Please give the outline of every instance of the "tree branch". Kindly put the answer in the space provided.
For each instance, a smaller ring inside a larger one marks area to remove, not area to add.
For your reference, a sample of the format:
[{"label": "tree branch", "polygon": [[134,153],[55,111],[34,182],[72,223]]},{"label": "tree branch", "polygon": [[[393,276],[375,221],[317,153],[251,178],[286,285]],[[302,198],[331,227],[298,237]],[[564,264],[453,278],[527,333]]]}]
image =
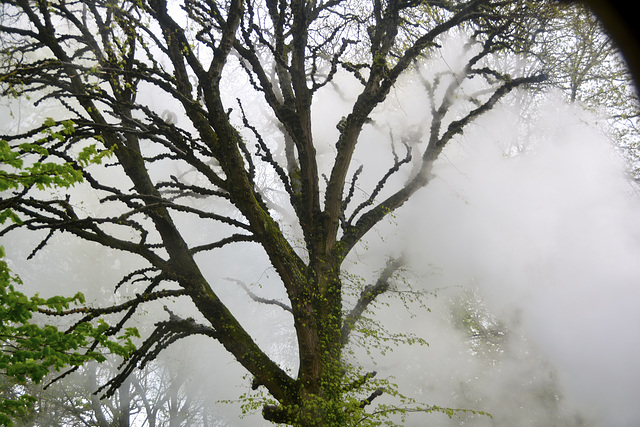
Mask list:
[{"label": "tree branch", "polygon": [[[451,122],[442,136],[438,136],[433,123],[431,138],[422,158],[422,162],[420,170],[406,185],[362,215],[354,225],[346,230],[340,241],[341,256],[346,256],[356,243],[376,224],[389,213],[394,211],[401,206],[419,189],[428,183],[431,178],[430,174],[433,164],[448,142],[456,135],[463,132],[464,128],[472,121],[495,106],[496,103],[515,88],[544,81],[546,77],[545,73],[531,76],[516,78],[503,83],[485,103],[469,112],[461,119]],[[445,112],[438,112],[439,117],[443,116]]]},{"label": "tree branch", "polygon": [[343,347],[348,343],[351,332],[362,315],[372,302],[379,296],[385,293],[390,287],[389,281],[393,275],[405,263],[401,257],[393,260],[389,260],[386,266],[381,273],[378,279],[374,285],[368,285],[361,291],[360,296],[355,306],[345,317],[342,324],[341,335],[341,343]]},{"label": "tree branch", "polygon": [[292,309],[287,305],[277,300],[273,299],[268,299],[261,297],[252,292],[249,288],[244,282],[234,278],[226,277],[225,279],[233,282],[241,286],[251,299],[257,302],[270,305],[275,305],[292,314]]}]

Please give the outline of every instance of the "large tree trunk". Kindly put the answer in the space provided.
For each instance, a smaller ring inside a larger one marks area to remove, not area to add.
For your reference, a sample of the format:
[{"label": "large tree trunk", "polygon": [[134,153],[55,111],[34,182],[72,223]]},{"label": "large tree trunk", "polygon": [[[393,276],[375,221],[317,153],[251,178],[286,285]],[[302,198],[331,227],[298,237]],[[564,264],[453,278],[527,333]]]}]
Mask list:
[{"label": "large tree trunk", "polygon": [[342,354],[341,331],[342,320],[341,299],[341,283],[339,278],[337,262],[330,260],[330,262],[311,262],[316,267],[310,270],[307,285],[299,287],[302,291],[292,306],[297,334],[300,365],[298,375],[298,385],[297,402],[292,402],[278,407],[270,406],[265,408],[264,414],[266,418],[276,422],[281,422],[296,426],[337,426],[344,425],[345,411],[342,386],[344,371],[341,358]]}]

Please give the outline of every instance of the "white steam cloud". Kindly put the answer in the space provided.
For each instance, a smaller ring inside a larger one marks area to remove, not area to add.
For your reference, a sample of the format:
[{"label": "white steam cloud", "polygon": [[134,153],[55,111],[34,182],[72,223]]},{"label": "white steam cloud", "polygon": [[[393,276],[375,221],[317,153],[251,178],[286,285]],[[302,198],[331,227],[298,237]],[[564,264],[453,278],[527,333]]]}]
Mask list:
[{"label": "white steam cloud", "polygon": [[[489,411],[496,418],[450,419],[444,416],[417,414],[408,419],[406,425],[457,425],[462,422],[476,426],[583,425],[630,427],[640,425],[640,362],[640,220],[640,197],[624,176],[624,168],[609,141],[601,134],[594,117],[550,94],[546,101],[525,114],[516,108],[517,98],[497,107],[467,129],[443,153],[434,168],[435,179],[368,238],[370,252],[355,248],[353,272],[373,278],[383,265],[387,251],[408,253],[412,277],[422,277],[414,286],[437,290],[441,296],[428,302],[433,311],[410,319],[398,304],[382,312],[384,323],[395,331],[414,331],[430,342],[430,347],[403,349],[378,360],[379,376],[395,375],[402,392],[441,406],[457,406]],[[225,278],[229,276],[256,285],[262,297],[285,298],[261,251],[250,251],[251,267],[232,249],[217,252],[201,264],[212,283],[222,284],[221,297],[257,337],[260,344],[294,374],[295,346],[287,312],[260,307],[248,310],[249,297]],[[87,284],[87,277],[92,277],[110,298],[111,284],[135,267],[135,262],[116,259],[121,255],[110,251],[105,258],[90,244],[71,247],[69,241],[59,237],[54,243],[66,245],[64,251],[48,247],[31,263],[23,264],[17,256],[29,254],[37,239],[15,240],[4,242],[16,270],[30,283],[70,283],[69,291]],[[389,124],[398,143],[403,133],[428,124],[426,98],[409,76],[389,97],[386,108],[373,113],[373,123],[366,126],[356,160],[366,165],[357,191],[368,191],[391,164],[388,131],[380,129]],[[238,408],[214,404],[217,399],[233,399],[251,387],[238,366],[218,345],[193,340],[196,356],[180,349],[180,356],[167,356],[168,363],[187,362],[194,388],[206,391],[226,425],[265,425],[259,414],[237,421]],[[451,302],[464,286],[478,289],[489,312],[505,324],[510,334],[497,363],[488,363],[469,352],[468,337],[450,323]],[[314,129],[323,173],[335,155],[336,124],[347,111],[357,92],[349,79],[338,75],[339,94],[328,85],[314,106]],[[205,238],[201,229],[185,221],[185,234]],[[259,105],[248,84],[245,107]],[[281,143],[276,134],[266,142],[276,149]],[[62,288],[39,290],[43,294],[61,293]],[[551,389],[548,399],[540,399],[540,390]],[[162,100],[156,99],[157,112],[167,107]],[[455,57],[447,57],[448,66],[455,64]],[[378,244],[377,235],[385,237],[384,244]],[[101,258],[104,269],[95,269]],[[262,129],[270,124],[252,123]],[[398,144],[398,156],[405,155]]]}]

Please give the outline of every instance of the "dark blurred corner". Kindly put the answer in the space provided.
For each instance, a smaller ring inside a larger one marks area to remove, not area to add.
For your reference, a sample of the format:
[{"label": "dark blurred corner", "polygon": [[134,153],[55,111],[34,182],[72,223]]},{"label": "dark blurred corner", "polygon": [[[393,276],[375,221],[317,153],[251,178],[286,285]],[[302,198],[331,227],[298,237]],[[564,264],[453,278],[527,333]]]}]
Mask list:
[{"label": "dark blurred corner", "polygon": [[627,62],[636,84],[636,91],[640,82],[640,23],[634,1],[624,0],[582,0],[582,2],[588,5],[597,15],[610,35],[620,48]]}]

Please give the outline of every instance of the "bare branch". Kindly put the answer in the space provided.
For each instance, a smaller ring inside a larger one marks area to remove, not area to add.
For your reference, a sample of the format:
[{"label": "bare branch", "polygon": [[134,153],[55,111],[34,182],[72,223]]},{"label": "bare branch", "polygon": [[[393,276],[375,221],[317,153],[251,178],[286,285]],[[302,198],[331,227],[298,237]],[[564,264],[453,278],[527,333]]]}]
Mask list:
[{"label": "bare branch", "polygon": [[184,338],[195,335],[204,335],[216,339],[220,338],[215,330],[208,326],[196,323],[193,319],[183,319],[173,314],[165,305],[165,310],[170,314],[170,320],[156,323],[156,328],[137,350],[132,354],[130,358],[123,363],[120,373],[114,377],[96,391],[95,394],[102,393],[103,398],[111,397],[128,377],[136,367],[141,369],[148,363],[156,359],[159,353],[178,340]]},{"label": "bare branch", "polygon": [[360,296],[355,306],[345,317],[342,324],[341,335],[341,343],[344,347],[348,343],[351,332],[362,315],[372,302],[379,296],[385,293],[390,287],[389,281],[393,275],[405,263],[401,257],[393,260],[389,260],[386,266],[381,273],[378,279],[374,285],[368,285],[361,291]]},{"label": "bare branch", "polygon": [[443,111],[439,111],[433,121],[432,126],[431,138],[422,158],[422,164],[419,172],[406,185],[362,215],[355,224],[347,229],[341,240],[342,256],[346,256],[356,243],[376,224],[388,214],[404,204],[417,190],[425,186],[431,178],[431,171],[433,164],[449,141],[456,135],[463,132],[464,128],[475,119],[495,106],[497,102],[514,89],[518,87],[541,82],[546,79],[545,73],[512,79],[501,85],[487,101],[480,106],[472,110],[462,118],[451,122],[442,137],[438,135],[439,126],[435,123],[443,117],[448,107],[445,106]]},{"label": "bare branch", "polygon": [[248,286],[242,281],[234,278],[226,277],[225,279],[233,282],[241,286],[242,288],[248,295],[251,299],[257,302],[270,305],[275,305],[279,307],[288,312],[292,313],[292,309],[287,305],[277,300],[273,299],[268,299],[260,297],[250,290]]}]

